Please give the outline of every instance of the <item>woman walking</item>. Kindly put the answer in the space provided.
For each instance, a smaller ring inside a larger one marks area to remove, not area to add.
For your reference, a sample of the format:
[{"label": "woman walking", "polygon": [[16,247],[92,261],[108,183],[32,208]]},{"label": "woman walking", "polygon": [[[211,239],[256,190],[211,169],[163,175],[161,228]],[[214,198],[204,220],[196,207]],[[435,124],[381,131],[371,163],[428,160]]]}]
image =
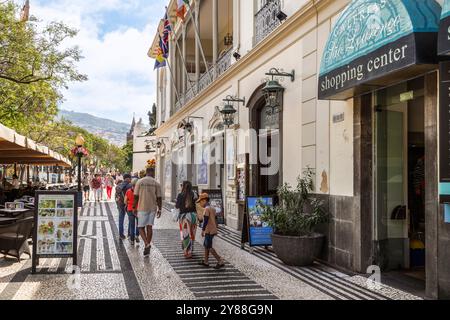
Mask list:
[{"label": "woman walking", "polygon": [[114,180],[111,175],[112,174],[108,173],[105,179],[105,183],[107,196],[108,201],[112,200],[111,199],[112,194],[112,190],[114,186]]},{"label": "woman walking", "polygon": [[186,258],[192,258],[193,247],[195,240],[197,225],[196,202],[196,198],[195,194],[192,189],[192,183],[186,180],[183,184],[182,191],[177,197],[176,208],[180,210],[179,217],[179,225],[183,251]]}]

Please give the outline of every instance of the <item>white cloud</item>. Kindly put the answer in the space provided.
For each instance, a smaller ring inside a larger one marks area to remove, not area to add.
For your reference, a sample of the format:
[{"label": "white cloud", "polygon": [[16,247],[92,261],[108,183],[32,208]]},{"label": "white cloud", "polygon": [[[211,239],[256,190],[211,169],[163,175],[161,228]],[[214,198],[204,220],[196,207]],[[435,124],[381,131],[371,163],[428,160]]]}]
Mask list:
[{"label": "white cloud", "polygon": [[67,24],[79,30],[78,36],[66,45],[77,45],[82,49],[84,58],[79,65],[79,70],[89,76],[89,82],[70,84],[69,90],[64,92],[65,100],[61,108],[71,110],[85,112],[123,122],[130,122],[134,112],[139,117],[145,118],[150,107],[156,99],[154,61],[147,57],[147,52],[153,38],[158,22],[164,13],[165,0],[150,1],[140,0],[99,0],[95,1],[75,0],[41,0],[31,2],[31,14],[44,21],[61,20]]}]

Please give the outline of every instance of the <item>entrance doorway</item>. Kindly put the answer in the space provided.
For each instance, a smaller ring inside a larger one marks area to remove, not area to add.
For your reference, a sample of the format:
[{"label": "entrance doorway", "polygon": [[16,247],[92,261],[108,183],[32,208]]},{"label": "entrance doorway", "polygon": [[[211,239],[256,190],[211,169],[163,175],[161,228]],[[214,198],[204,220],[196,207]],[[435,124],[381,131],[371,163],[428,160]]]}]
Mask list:
[{"label": "entrance doorway", "polygon": [[374,120],[374,210],[375,214],[373,227],[374,241],[374,262],[384,271],[400,271],[403,275],[425,281],[425,132],[424,128],[425,110],[424,76],[379,91],[374,94],[375,115]]}]

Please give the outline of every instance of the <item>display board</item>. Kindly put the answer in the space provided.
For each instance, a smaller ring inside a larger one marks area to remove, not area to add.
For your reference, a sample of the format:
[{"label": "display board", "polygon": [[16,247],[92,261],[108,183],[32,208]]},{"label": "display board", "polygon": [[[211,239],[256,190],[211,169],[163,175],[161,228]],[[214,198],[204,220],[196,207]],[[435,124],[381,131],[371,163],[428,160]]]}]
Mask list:
[{"label": "display board", "polygon": [[221,189],[213,189],[215,190],[209,189],[205,189],[201,191],[203,192],[201,193],[208,193],[210,200],[210,206],[214,208],[216,211],[216,215],[217,223],[219,224],[223,224],[225,223],[224,212],[224,207],[222,191]]},{"label": "display board", "polygon": [[261,216],[263,212],[263,206],[274,206],[274,197],[268,196],[256,196],[254,197],[246,197],[246,213],[244,218],[244,222],[242,239],[242,243],[249,243],[250,247],[259,246],[268,246],[272,245],[272,240],[271,236],[273,233],[273,228],[269,226],[265,222],[261,221]]},{"label": "display board", "polygon": [[64,258],[73,257],[73,265],[77,265],[77,238],[78,216],[77,208],[78,194],[76,191],[37,191],[35,198],[35,221],[33,239],[34,246],[33,247],[32,272],[35,273],[40,257],[49,258]]},{"label": "display board", "polygon": [[236,171],[236,199],[237,203],[241,204],[245,204],[246,197],[248,193],[248,183],[249,177],[248,164],[248,160],[249,154],[244,154],[246,155],[240,155],[238,158],[238,165]]}]

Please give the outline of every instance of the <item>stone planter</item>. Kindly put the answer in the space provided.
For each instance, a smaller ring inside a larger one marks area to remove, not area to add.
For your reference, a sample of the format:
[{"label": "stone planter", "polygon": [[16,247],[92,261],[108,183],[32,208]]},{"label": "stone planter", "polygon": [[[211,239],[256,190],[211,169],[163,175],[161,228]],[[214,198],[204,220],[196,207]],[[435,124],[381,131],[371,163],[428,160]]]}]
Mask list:
[{"label": "stone planter", "polygon": [[304,266],[311,265],[316,257],[320,255],[324,241],[325,236],[320,234],[314,234],[310,236],[298,237],[277,235],[273,233],[272,238],[272,245],[275,252],[279,259],[285,264],[295,266]]}]

